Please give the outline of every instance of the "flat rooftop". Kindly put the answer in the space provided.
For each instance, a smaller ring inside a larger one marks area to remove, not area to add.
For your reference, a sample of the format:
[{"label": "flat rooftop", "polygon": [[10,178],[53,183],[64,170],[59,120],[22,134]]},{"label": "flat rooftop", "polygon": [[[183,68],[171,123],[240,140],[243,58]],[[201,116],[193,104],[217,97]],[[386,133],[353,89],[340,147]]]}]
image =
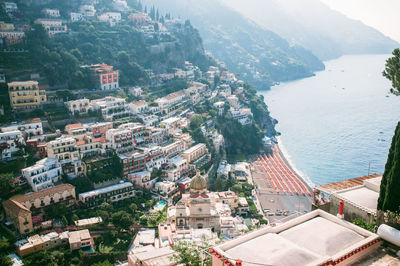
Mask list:
[{"label": "flat rooftop", "polygon": [[[373,246],[373,244],[378,243],[379,236],[334,216],[321,210],[316,210],[282,224],[275,227],[269,226],[247,234],[226,242],[213,248],[214,251],[234,263],[236,259],[241,259],[245,265],[318,265],[344,258],[350,260],[356,258],[357,256],[352,257],[347,254],[354,254],[362,251],[369,252],[368,248]],[[361,249],[361,247],[369,247]]]},{"label": "flat rooftop", "polygon": [[352,203],[357,206],[363,209],[367,209],[372,212],[376,212],[377,208],[377,204],[379,196],[379,193],[366,187],[358,187],[360,188],[356,188],[349,190],[348,190],[341,192],[337,192],[336,194],[339,198]]}]

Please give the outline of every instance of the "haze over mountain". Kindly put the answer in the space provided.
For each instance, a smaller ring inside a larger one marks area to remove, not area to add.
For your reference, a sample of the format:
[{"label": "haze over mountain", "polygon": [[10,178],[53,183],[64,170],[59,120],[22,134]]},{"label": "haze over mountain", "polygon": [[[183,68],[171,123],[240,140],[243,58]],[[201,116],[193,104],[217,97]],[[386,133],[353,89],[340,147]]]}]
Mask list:
[{"label": "haze over mountain", "polygon": [[241,78],[259,87],[266,87],[277,81],[285,81],[310,76],[315,71],[324,69],[323,63],[314,55],[309,51],[298,45],[291,45],[285,40],[278,35],[271,31],[263,28],[233,9],[229,7],[220,0],[147,0],[143,3],[149,7],[153,5],[160,9],[162,14],[169,13],[175,17],[179,17],[183,19],[190,19],[191,23],[199,30],[200,34],[203,39],[205,48],[211,51],[216,58],[225,62],[228,68],[235,73],[239,73]]},{"label": "haze over mountain", "polygon": [[292,44],[298,44],[310,50],[321,59],[324,60],[335,58],[345,54],[384,53],[390,53],[395,47],[399,47],[399,43],[385,36],[381,33],[373,28],[366,25],[359,21],[354,20],[347,17],[341,13],[330,8],[319,0],[245,0],[222,0],[228,5],[244,15],[252,19],[261,26],[278,34],[287,40]]}]

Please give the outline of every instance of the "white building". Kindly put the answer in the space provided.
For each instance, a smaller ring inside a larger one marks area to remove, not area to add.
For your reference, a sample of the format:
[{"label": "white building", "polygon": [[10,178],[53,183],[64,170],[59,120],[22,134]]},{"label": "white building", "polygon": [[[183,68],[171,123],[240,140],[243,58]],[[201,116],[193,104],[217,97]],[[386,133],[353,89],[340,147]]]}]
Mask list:
[{"label": "white building", "polygon": [[12,124],[6,127],[2,127],[1,130],[3,132],[19,131],[28,138],[29,137],[34,136],[38,136],[43,134],[43,130],[42,123],[40,119],[41,118],[30,118],[32,119],[27,120],[22,123],[14,124]]},{"label": "white building", "polygon": [[145,100],[139,100],[141,101],[134,102],[129,104],[131,110],[133,114],[139,114],[147,112],[149,110],[148,105]]},{"label": "white building", "polygon": [[50,37],[52,37],[56,34],[60,33],[64,33],[67,32],[67,26],[63,24],[62,20],[56,19],[48,19],[40,18],[35,21],[36,24],[41,24],[45,29]]},{"label": "white building", "polygon": [[219,101],[221,102],[216,102],[212,105],[218,110],[218,115],[221,116],[223,115],[224,110],[225,102]]},{"label": "white building", "polygon": [[156,103],[157,103],[160,109],[160,110],[168,112],[168,110],[169,108],[180,104],[185,100],[186,96],[185,92],[182,90],[170,94],[164,97],[156,99],[155,102]]},{"label": "white building", "polygon": [[159,182],[155,183],[155,185],[154,190],[160,194],[166,197],[168,197],[176,193],[177,191],[177,187],[175,183],[176,182],[166,181],[162,181],[164,182]]},{"label": "white building", "polygon": [[104,22],[110,23],[109,24],[110,26],[114,26],[120,22],[121,20],[121,13],[115,12],[107,12],[102,14],[97,17],[99,21]]},{"label": "white building", "polygon": [[12,13],[18,10],[17,4],[13,2],[4,2],[3,5],[4,9],[7,14]]},{"label": "white building", "polygon": [[139,97],[141,96],[143,91],[142,88],[138,87],[133,87],[135,88],[130,88],[129,91],[129,93],[135,97]]},{"label": "white building", "polygon": [[112,129],[108,130],[106,134],[106,138],[110,143],[112,148],[118,153],[125,153],[133,150],[134,147],[133,142],[133,137],[132,132],[130,129],[124,128],[120,128],[116,129]]},{"label": "white building", "polygon": [[67,102],[67,106],[71,114],[75,114],[76,112],[79,114],[87,114],[90,109],[91,109],[90,102],[88,99],[84,98],[82,99],[81,99],[70,101]]},{"label": "white building", "polygon": [[61,165],[57,159],[49,158],[45,158],[35,163],[35,165],[22,169],[22,174],[32,188],[34,192],[54,186],[54,184],[60,180],[62,171]]},{"label": "white building", "polygon": [[70,15],[70,21],[72,22],[76,22],[83,21],[84,19],[84,17],[82,13],[75,12],[71,12]]},{"label": "white building", "polygon": [[92,106],[93,104],[93,109],[100,110],[101,110],[102,116],[106,121],[114,121],[122,118],[126,118],[130,116],[130,110],[129,106],[124,99],[111,96],[108,96],[104,98],[91,101]]},{"label": "white building", "polygon": [[169,159],[169,167],[166,171],[167,175],[167,179],[168,181],[172,181],[174,182],[181,178],[186,171],[187,173],[189,166],[187,160],[180,156],[176,156],[171,159]]},{"label": "white building", "polygon": [[55,18],[60,17],[60,13],[58,9],[43,8],[42,12],[45,16]]},{"label": "white building", "polygon": [[48,158],[53,158],[58,160],[62,164],[63,172],[71,177],[75,177],[81,174],[82,170],[82,164],[80,159],[79,152],[76,148],[76,140],[71,137],[65,137],[63,136],[47,143],[47,152]]},{"label": "white building", "polygon": [[79,200],[87,206],[94,206],[102,203],[111,200],[111,202],[115,202],[129,198],[133,198],[135,194],[133,184],[130,182],[124,182],[117,184],[87,192],[79,194]]},{"label": "white building", "polygon": [[80,13],[85,17],[94,17],[96,13],[96,10],[94,6],[92,5],[81,5],[79,9],[79,13]]},{"label": "white building", "polygon": [[12,131],[0,133],[0,143],[1,159],[11,159],[14,153],[18,152],[22,147],[25,143],[21,132],[17,130],[16,131]]},{"label": "white building", "polygon": [[204,143],[200,143],[184,151],[181,156],[187,160],[190,163],[206,154],[209,151]]}]

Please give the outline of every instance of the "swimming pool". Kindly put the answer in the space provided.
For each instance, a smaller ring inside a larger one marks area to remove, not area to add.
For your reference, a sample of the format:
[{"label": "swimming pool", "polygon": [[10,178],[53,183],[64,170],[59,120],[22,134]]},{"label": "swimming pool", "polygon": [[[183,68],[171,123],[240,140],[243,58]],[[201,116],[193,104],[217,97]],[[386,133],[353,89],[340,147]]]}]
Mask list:
[{"label": "swimming pool", "polygon": [[154,206],[154,210],[159,211],[163,210],[163,209],[167,203],[164,201],[160,201]]}]

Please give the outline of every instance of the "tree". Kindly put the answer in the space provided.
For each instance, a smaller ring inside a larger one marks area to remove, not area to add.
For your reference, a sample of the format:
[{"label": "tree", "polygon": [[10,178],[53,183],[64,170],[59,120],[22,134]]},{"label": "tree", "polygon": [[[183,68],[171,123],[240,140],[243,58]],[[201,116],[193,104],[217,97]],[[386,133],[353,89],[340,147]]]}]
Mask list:
[{"label": "tree", "polygon": [[10,257],[4,254],[3,254],[1,255],[0,256],[0,265],[5,266],[12,266],[13,264],[13,263]]},{"label": "tree", "polygon": [[392,52],[393,56],[386,61],[385,69],[383,72],[383,76],[389,79],[392,83],[392,87],[391,92],[394,94],[399,95],[400,93],[400,49],[398,48],[397,48]]},{"label": "tree", "polygon": [[93,264],[91,265],[96,266],[113,266],[113,264],[111,264],[107,259],[106,261],[100,262]]},{"label": "tree", "polygon": [[211,265],[211,257],[207,255],[206,251],[209,249],[209,245],[204,239],[201,244],[197,245],[195,243],[191,242],[182,241],[172,247],[177,253],[172,256],[173,260],[178,264],[189,266],[202,265]]},{"label": "tree", "polygon": [[378,201],[378,210],[387,211],[392,211],[396,212],[400,210],[400,121],[396,128],[395,132],[389,152],[387,161],[385,166],[384,175],[383,173],[380,189],[380,193]]},{"label": "tree", "polygon": [[9,192],[10,192],[11,187],[11,183],[13,180],[13,174],[11,173],[2,173],[4,174],[0,174],[0,194],[3,195],[8,193]]},{"label": "tree", "polygon": [[194,130],[200,127],[203,122],[203,117],[202,119],[201,115],[196,114],[194,115],[193,116],[190,121],[190,127],[193,131]]},{"label": "tree", "polygon": [[125,211],[120,211],[113,214],[112,213],[111,219],[114,226],[118,227],[121,229],[129,229],[132,224],[133,224],[133,220],[129,214]]},{"label": "tree", "polygon": [[131,203],[129,206],[129,208],[132,212],[134,214],[137,210],[138,208],[136,204],[135,203]]},{"label": "tree", "polygon": [[[378,201],[378,210],[383,211],[389,211],[396,212],[400,211],[400,121],[395,130],[384,171],[380,187],[380,193]],[[382,75],[392,81],[392,87],[391,92],[396,95],[400,95],[400,49],[396,48],[393,52],[393,56],[386,61],[385,69]]]}]

